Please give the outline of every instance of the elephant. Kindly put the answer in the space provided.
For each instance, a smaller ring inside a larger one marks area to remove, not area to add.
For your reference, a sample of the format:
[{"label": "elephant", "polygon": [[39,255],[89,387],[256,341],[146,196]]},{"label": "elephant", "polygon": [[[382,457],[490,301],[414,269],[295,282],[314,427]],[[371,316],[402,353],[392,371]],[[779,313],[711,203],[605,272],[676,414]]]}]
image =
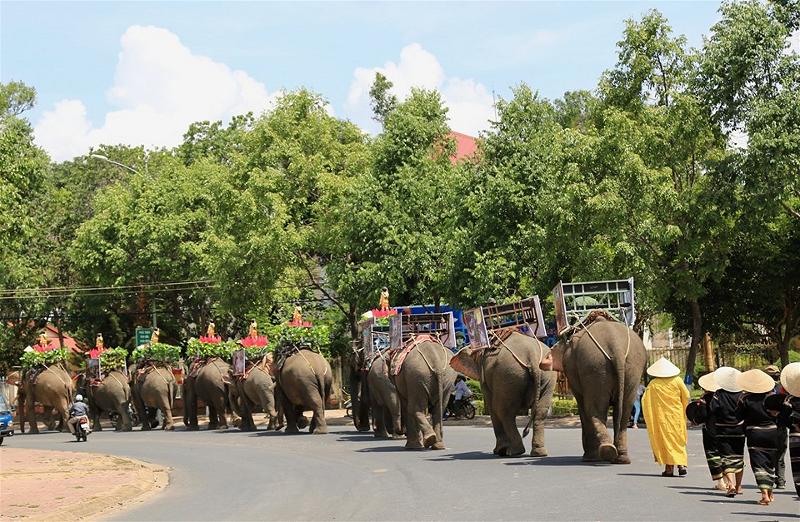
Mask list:
[{"label": "elephant", "polygon": [[489,410],[496,439],[496,444],[493,453],[499,456],[518,456],[526,452],[516,424],[516,417],[519,412],[530,410],[530,425],[533,431],[531,456],[542,457],[547,455],[544,440],[544,422],[551,404],[556,381],[554,372],[541,370],[539,366],[549,349],[537,339],[519,332],[513,332],[506,339],[495,337],[492,346],[486,349],[463,348],[451,361],[451,366],[468,377],[480,381],[485,403]]},{"label": "elephant", "polygon": [[149,362],[142,362],[133,366],[129,374],[131,378],[131,387],[134,404],[137,413],[142,422],[142,430],[150,430],[153,426],[154,418],[152,413],[157,409],[161,410],[163,417],[162,430],[174,430],[174,425],[172,411],[178,388],[171,366],[163,363]]},{"label": "elephant", "polygon": [[93,431],[102,431],[100,420],[102,412],[117,412],[122,423],[117,425],[117,430],[126,431],[132,431],[132,423],[129,413],[129,406],[132,400],[132,393],[127,377],[122,371],[115,369],[107,373],[99,383],[92,384],[87,376],[83,375],[79,378],[79,387],[88,401],[93,422]]},{"label": "elephant", "polygon": [[313,416],[309,425],[309,433],[326,434],[328,429],[325,417],[325,408],[332,391],[332,371],[328,362],[321,354],[308,350],[301,349],[288,356],[277,372],[277,378],[279,395],[286,418],[286,433],[298,433],[303,412],[309,410],[313,411]]},{"label": "elephant", "polygon": [[66,427],[69,415],[69,408],[72,401],[74,390],[74,385],[70,375],[61,363],[56,363],[48,366],[40,371],[35,372],[28,370],[22,375],[22,385],[18,391],[17,398],[21,421],[20,426],[21,433],[25,433],[25,426],[26,418],[30,425],[30,433],[39,433],[35,412],[35,403],[40,403],[46,408],[56,409],[60,419],[59,430],[63,431]]},{"label": "elephant", "polygon": [[364,359],[364,349],[354,349],[351,360],[350,385],[350,394],[353,423],[357,431],[364,432],[371,430],[370,402],[367,377],[368,373],[367,366]]},{"label": "elephant", "polygon": [[254,409],[260,408],[269,418],[268,429],[279,429],[280,422],[275,403],[275,383],[273,378],[274,368],[271,356],[267,356],[262,362],[248,366],[244,376],[231,376],[233,384],[230,388],[231,392],[231,405],[238,404],[239,413],[241,417],[241,423],[240,428],[244,431],[253,431],[257,429],[252,416]]},{"label": "elephant", "polygon": [[389,377],[389,366],[386,358],[381,356],[374,360],[367,374],[368,397],[375,426],[374,432],[376,437],[383,438],[403,438],[405,431],[405,416],[402,411],[400,398],[397,389]]},{"label": "elephant", "polygon": [[[394,353],[394,361],[401,352],[408,352],[397,375],[390,371],[392,381],[395,385],[401,400],[401,406],[406,412],[406,449],[445,449],[442,430],[443,410],[453,389],[456,373],[449,365],[452,353],[439,342],[430,338],[421,340],[417,338],[413,347],[407,347]],[[430,412],[431,420],[426,416]]]},{"label": "elephant", "polygon": [[[589,462],[604,460],[612,463],[630,464],[627,443],[627,423],[646,364],[646,353],[642,340],[625,324],[600,316],[566,339],[559,341],[545,357],[539,367],[544,370],[554,369],[564,371],[578,406],[582,426],[583,460]],[[613,407],[613,441],[609,436],[606,425],[609,406]]]},{"label": "elephant", "polygon": [[184,411],[184,423],[188,430],[198,430],[197,409],[198,400],[202,400],[209,409],[209,418],[208,429],[228,429],[226,410],[230,404],[229,397],[231,365],[216,356],[194,362],[183,384],[185,406]]}]

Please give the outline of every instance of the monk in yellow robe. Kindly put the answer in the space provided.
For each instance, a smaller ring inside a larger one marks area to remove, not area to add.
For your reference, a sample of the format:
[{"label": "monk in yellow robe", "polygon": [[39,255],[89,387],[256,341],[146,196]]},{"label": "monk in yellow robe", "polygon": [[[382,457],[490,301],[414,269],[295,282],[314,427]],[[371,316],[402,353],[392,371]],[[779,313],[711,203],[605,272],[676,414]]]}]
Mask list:
[{"label": "monk in yellow robe", "polygon": [[648,435],[655,460],[666,467],[661,476],[674,476],[674,467],[677,466],[681,476],[686,475],[686,467],[688,463],[687,448],[687,429],[685,413],[689,400],[689,392],[679,376],[680,369],[663,357],[647,369],[647,373],[653,378],[647,387],[642,400]]}]

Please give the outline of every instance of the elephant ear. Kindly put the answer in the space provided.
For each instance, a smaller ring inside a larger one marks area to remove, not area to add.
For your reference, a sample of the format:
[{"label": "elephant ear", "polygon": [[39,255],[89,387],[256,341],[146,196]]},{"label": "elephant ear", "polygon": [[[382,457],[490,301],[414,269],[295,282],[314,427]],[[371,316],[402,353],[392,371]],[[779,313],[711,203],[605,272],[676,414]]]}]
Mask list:
[{"label": "elephant ear", "polygon": [[277,372],[277,368],[274,362],[273,353],[268,353],[265,357],[265,364],[268,372],[273,378],[276,377]]},{"label": "elephant ear", "polygon": [[474,357],[474,351],[470,348],[463,348],[454,356],[450,359],[450,366],[458,372],[472,379],[476,380],[480,380],[480,369]]}]

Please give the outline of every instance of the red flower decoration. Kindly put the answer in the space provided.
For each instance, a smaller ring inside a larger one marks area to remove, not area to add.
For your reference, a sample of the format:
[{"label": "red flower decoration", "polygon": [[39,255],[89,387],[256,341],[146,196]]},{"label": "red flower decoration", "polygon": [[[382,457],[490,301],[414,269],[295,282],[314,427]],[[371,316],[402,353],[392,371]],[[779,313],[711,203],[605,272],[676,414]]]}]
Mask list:
[{"label": "red flower decoration", "polygon": [[222,341],[220,336],[214,336],[212,337],[208,336],[201,336],[199,339],[200,342],[210,344],[218,344]]},{"label": "red flower decoration", "polygon": [[396,310],[391,309],[384,311],[382,311],[378,309],[373,309],[372,311],[373,317],[378,318],[382,318],[390,316],[395,315],[397,314]]},{"label": "red flower decoration", "polygon": [[243,338],[240,342],[244,347],[260,347],[267,346],[269,342],[267,336],[257,336],[253,337],[247,337]]},{"label": "red flower decoration", "polygon": [[287,323],[289,326],[294,327],[302,327],[309,328],[313,326],[313,323],[306,321],[300,322],[292,321]]}]

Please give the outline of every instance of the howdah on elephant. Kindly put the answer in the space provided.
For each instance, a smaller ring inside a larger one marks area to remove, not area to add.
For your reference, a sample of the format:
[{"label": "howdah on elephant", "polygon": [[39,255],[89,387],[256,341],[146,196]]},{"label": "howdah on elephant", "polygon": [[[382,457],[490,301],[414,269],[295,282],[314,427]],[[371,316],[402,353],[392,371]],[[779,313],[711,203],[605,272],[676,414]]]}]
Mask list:
[{"label": "howdah on elephant", "polygon": [[[625,324],[599,316],[566,339],[562,339],[544,358],[540,367],[545,370],[555,369],[565,371],[571,390],[576,399],[582,424],[583,460],[589,462],[602,460],[622,464],[630,463],[627,445],[627,422],[646,363],[646,352],[641,339]],[[609,437],[606,425],[609,407],[613,408],[613,439]]]},{"label": "howdah on elephant", "polygon": [[18,408],[20,415],[20,431],[24,434],[26,419],[30,424],[30,433],[39,433],[34,404],[39,403],[47,409],[56,409],[60,418],[60,430],[66,429],[68,418],[68,413],[74,392],[74,386],[70,375],[60,362],[35,370],[26,370],[22,376],[22,382],[17,394]]},{"label": "howdah on elephant", "polygon": [[438,341],[428,336],[419,336],[394,354],[394,358],[406,351],[405,358],[397,371],[397,359],[393,359],[389,373],[401,399],[401,405],[406,411],[406,433],[407,441],[405,447],[409,449],[445,449],[443,440],[442,423],[443,410],[453,389],[456,372],[448,365],[453,354]]},{"label": "howdah on elephant", "polygon": [[488,348],[480,349],[464,348],[451,360],[451,366],[468,377],[480,381],[485,404],[489,410],[496,439],[496,444],[493,453],[500,456],[519,456],[525,452],[524,445],[516,424],[516,416],[520,411],[530,410],[530,424],[533,432],[531,456],[540,457],[547,455],[544,440],[544,421],[551,404],[555,381],[554,372],[542,370],[539,366],[549,349],[537,339],[519,332],[511,332],[509,336],[502,332],[498,335],[494,335],[492,345]]},{"label": "howdah on elephant", "polygon": [[278,388],[280,399],[286,418],[286,433],[299,433],[299,427],[304,411],[312,410],[313,414],[309,427],[309,432],[317,434],[326,434],[328,430],[325,415],[325,407],[332,391],[333,380],[331,367],[325,358],[320,354],[310,350],[300,349],[286,356],[277,373]]}]

